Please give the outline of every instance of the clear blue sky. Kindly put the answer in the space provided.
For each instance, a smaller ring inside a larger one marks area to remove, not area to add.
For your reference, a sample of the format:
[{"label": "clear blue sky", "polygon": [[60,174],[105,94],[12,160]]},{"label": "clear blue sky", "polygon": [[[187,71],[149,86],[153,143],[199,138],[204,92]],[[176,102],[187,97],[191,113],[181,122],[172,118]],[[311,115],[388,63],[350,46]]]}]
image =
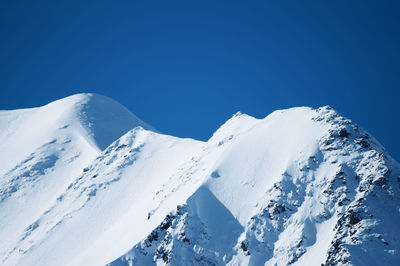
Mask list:
[{"label": "clear blue sky", "polygon": [[0,6],[0,109],[12,109],[43,105],[56,99],[80,92],[94,92],[112,97],[127,107],[138,116],[162,132],[169,134],[206,140],[222,123],[238,110],[259,118],[264,117],[274,110],[298,106],[319,106],[330,105],[342,114],[352,119],[375,136],[396,159],[400,161],[400,106],[400,1],[171,1],[110,1],[24,1],[1,1]]}]

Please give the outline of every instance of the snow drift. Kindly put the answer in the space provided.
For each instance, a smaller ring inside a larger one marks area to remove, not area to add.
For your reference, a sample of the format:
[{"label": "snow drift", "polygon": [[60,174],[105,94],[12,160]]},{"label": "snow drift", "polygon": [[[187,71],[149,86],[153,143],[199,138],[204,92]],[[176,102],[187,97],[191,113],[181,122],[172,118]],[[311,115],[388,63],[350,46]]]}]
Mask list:
[{"label": "snow drift", "polygon": [[238,112],[219,128],[207,142],[178,138],[160,134],[113,100],[100,95],[78,94],[38,108],[0,112],[0,240],[0,261],[5,265],[283,265],[335,265],[340,264],[367,265],[395,265],[400,263],[400,167],[374,138],[349,120],[342,117],[329,107],[314,109],[303,107],[277,111],[260,120]]}]

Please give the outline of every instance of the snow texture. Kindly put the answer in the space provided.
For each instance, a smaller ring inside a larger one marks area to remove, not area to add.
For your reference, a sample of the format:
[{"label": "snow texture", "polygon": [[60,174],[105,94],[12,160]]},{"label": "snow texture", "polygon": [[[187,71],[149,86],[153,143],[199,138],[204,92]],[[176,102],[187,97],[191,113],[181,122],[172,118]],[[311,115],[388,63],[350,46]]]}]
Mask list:
[{"label": "snow texture", "polygon": [[300,265],[400,265],[400,166],[371,135],[329,107],[314,109],[303,107],[276,111],[262,120],[238,112],[217,130],[207,142],[178,138],[161,134],[132,114],[124,107],[109,98],[93,94],[77,94],[37,108],[0,112],[0,254],[0,265]]}]

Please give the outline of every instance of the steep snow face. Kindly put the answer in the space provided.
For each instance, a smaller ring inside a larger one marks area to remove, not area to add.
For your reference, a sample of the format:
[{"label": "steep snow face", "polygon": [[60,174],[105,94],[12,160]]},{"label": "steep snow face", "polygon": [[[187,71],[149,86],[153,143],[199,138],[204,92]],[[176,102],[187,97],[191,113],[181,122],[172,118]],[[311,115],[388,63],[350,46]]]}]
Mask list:
[{"label": "steep snow face", "polygon": [[[60,124],[55,131],[44,129],[40,135],[54,136],[37,146],[25,148],[28,154],[19,158],[6,170],[0,186],[0,238],[8,240],[0,243],[0,257],[4,265],[134,265],[279,265],[296,264],[300,265],[343,264],[366,265],[396,265],[400,260],[399,224],[400,220],[400,166],[385,151],[380,144],[363,130],[328,107],[316,109],[298,108],[277,111],[263,119],[256,119],[241,113],[236,114],[216,131],[208,142],[177,138],[146,130],[151,128],[136,118],[132,117],[132,129],[118,139],[119,131],[109,131],[108,125],[125,124],[124,112],[102,116],[102,105],[114,110],[118,104],[100,96],[91,99],[86,95],[80,95],[81,99],[69,106],[80,106],[66,127]],[[11,114],[0,119],[5,128],[0,133],[9,138],[13,135],[25,136],[15,125],[26,126],[31,110],[21,110],[12,114],[20,122],[26,115],[26,121],[12,124]],[[116,139],[109,147],[102,149],[112,138]],[[57,132],[69,132],[66,136]]]},{"label": "steep snow face", "polygon": [[[134,243],[145,237],[163,218],[169,210],[173,209],[176,205],[169,206],[165,212],[161,210],[149,220],[153,197],[171,175],[178,170],[182,162],[196,154],[201,148],[203,143],[192,140],[179,139],[162,135],[138,127],[123,136],[105,150],[86,168],[75,176],[75,180],[55,199],[51,203],[31,224],[27,225],[17,242],[17,249],[10,250],[5,263],[28,265],[61,265],[65,263],[76,265],[103,265],[120,255]],[[183,194],[180,200],[184,201],[187,197]],[[117,241],[119,245],[109,245]]]},{"label": "steep snow face", "polygon": [[101,95],[93,94],[85,94],[83,100],[79,102],[76,106],[78,108],[77,117],[91,139],[94,143],[100,150],[104,150],[109,145],[128,131],[139,126],[148,130],[155,131],[153,128],[141,120],[120,104],[112,99]]}]

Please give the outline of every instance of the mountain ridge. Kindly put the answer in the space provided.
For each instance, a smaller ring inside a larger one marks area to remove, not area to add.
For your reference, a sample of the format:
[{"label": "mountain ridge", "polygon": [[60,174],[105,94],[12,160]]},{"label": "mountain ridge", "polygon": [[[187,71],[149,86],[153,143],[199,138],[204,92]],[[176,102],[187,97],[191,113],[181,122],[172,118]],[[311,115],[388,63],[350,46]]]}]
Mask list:
[{"label": "mountain ridge", "polygon": [[[0,216],[4,221],[0,227],[0,237],[9,241],[0,245],[0,257],[4,265],[72,265],[127,265],[131,263],[228,265],[272,265],[303,264],[314,265],[353,264],[358,265],[391,264],[399,261],[399,241],[396,223],[400,222],[399,206],[400,166],[372,136],[349,120],[342,117],[329,106],[316,109],[302,107],[275,111],[262,120],[238,112],[220,127],[207,142],[178,138],[160,134],[139,126],[132,129],[103,149],[92,149],[90,155],[84,155],[86,148],[77,149],[81,144],[71,137],[67,139],[57,136],[5,175],[7,182],[0,183],[0,195],[8,196],[0,201]],[[33,199],[33,203],[48,202],[40,208],[29,205],[30,211],[19,206]],[[57,188],[41,197],[31,196],[48,189],[49,184]],[[65,181],[59,182],[57,176],[62,176]],[[98,117],[104,112],[92,112]],[[100,124],[104,119],[92,119]],[[16,205],[18,212],[10,211]],[[389,216],[381,210],[391,211]],[[117,130],[123,131],[124,125]]]}]

